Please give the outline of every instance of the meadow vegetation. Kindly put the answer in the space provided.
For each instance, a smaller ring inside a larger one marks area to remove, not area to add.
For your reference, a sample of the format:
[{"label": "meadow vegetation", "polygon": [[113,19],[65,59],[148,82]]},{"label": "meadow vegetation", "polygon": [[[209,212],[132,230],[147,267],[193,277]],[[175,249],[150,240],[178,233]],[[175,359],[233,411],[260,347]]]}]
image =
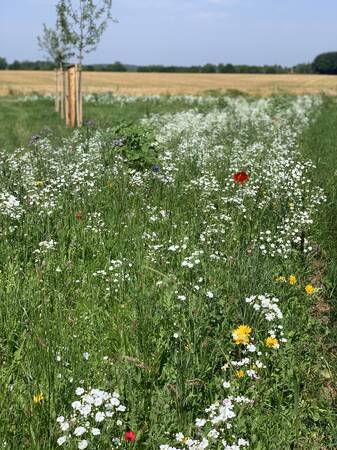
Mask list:
[{"label": "meadow vegetation", "polygon": [[240,450],[337,449],[336,412],[336,305],[337,251],[336,182],[337,103],[333,97],[284,95],[265,98],[242,96],[118,97],[109,95],[88,95],[85,100],[85,125],[81,130],[67,131],[53,110],[52,98],[7,96],[0,100],[0,287],[1,304],[0,361],[0,449],[132,449],[191,450],[208,449]]}]

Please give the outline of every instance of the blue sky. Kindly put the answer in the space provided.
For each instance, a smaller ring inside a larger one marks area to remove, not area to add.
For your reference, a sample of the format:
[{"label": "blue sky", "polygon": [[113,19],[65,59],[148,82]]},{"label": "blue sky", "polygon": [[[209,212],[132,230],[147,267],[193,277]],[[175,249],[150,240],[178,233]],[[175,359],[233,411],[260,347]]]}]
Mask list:
[{"label": "blue sky", "polygon": [[[113,0],[113,14],[120,23],[110,25],[102,39],[96,52],[86,56],[85,63],[108,63],[119,60],[125,63],[138,64],[170,64],[185,65],[226,62],[237,64],[272,64],[293,65],[300,62],[310,62],[319,52],[337,50],[337,0]],[[0,56],[6,57],[9,62],[15,59],[43,59],[43,55],[38,49],[36,36],[41,32],[43,23],[53,25],[55,21],[55,0],[0,0]]]}]

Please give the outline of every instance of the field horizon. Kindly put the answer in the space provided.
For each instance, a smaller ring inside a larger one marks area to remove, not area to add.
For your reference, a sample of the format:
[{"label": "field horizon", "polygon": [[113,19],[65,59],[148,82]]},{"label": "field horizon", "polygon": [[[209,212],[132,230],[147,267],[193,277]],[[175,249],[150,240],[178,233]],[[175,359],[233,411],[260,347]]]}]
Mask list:
[{"label": "field horizon", "polygon": [[[337,77],[328,75],[288,74],[205,74],[147,73],[83,72],[83,92],[88,93],[111,92],[122,95],[166,95],[189,94],[202,94],[210,91],[227,92],[233,90],[252,95],[265,96],[288,93],[297,95],[314,94],[337,95]],[[45,94],[54,92],[55,80],[53,71],[21,71],[5,70],[0,72],[0,96],[37,93]]]}]

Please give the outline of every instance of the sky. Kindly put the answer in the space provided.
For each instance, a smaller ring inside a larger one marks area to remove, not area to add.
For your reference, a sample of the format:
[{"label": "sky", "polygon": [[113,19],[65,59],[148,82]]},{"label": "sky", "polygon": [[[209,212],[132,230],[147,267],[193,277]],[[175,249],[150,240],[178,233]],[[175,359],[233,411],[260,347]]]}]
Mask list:
[{"label": "sky", "polygon": [[[223,63],[260,65],[267,64],[278,64],[290,66],[303,62],[311,62],[316,55],[322,52],[337,50],[337,0],[113,0],[112,14],[119,21],[109,25],[96,51],[86,56],[84,63],[111,63],[118,60],[128,64],[202,65],[209,62],[214,64]],[[43,22],[52,27],[55,22],[55,0],[0,0],[0,55],[11,62],[15,59],[24,60],[46,59],[37,44],[37,37],[41,32]]]}]

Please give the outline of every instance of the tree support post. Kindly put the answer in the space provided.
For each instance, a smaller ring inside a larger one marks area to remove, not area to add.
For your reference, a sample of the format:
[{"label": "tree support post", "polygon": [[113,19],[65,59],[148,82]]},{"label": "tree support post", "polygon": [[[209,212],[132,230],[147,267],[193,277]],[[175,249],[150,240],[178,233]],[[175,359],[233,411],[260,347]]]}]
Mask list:
[{"label": "tree support post", "polygon": [[67,72],[66,102],[66,123],[67,127],[74,128],[77,124],[78,128],[82,126],[82,106],[81,83],[81,75],[77,65],[73,65],[68,67]]}]

